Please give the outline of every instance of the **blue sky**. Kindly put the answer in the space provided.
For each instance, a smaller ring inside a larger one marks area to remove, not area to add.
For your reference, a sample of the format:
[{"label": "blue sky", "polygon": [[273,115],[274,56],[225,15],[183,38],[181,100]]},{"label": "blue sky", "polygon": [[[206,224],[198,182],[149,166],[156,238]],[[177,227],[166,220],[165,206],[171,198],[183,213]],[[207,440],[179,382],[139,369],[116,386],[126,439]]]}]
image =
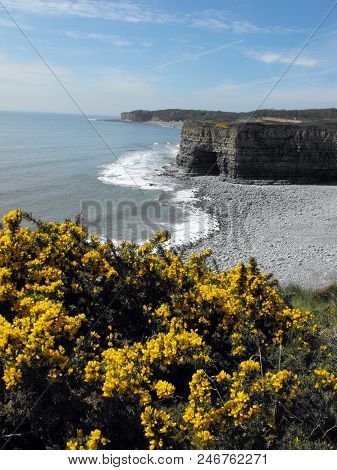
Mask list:
[{"label": "blue sky", "polygon": [[[190,108],[232,110],[238,111],[256,109],[274,83],[333,4],[333,0],[284,0],[280,2],[268,0],[165,0],[114,1],[101,0],[2,0],[4,4],[53,69],[86,112],[112,114],[131,109]],[[0,109],[66,112],[76,112],[74,105],[52,76],[36,53],[5,12],[0,8]],[[337,107],[337,7],[332,13],[264,104],[263,108]]]}]

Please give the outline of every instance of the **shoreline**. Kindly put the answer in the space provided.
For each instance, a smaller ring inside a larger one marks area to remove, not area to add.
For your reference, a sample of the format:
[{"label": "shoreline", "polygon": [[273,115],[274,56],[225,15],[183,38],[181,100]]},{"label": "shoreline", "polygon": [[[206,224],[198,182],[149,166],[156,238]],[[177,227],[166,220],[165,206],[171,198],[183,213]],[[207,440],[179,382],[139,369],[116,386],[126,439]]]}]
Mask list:
[{"label": "shoreline", "polygon": [[[183,122],[171,121],[167,121],[151,120],[153,121],[149,121],[143,122],[143,124],[156,125],[164,127],[168,127],[182,129],[184,123]],[[124,120],[123,122],[125,122]]]},{"label": "shoreline", "polygon": [[[186,220],[186,228],[180,227],[182,239],[189,241],[178,244],[186,256],[210,248],[213,253],[209,261],[212,268],[225,270],[235,266],[240,262],[246,263],[253,256],[262,271],[273,274],[282,286],[297,285],[304,288],[319,288],[337,282],[337,244],[334,234],[337,229],[337,186],[329,185],[312,185],[242,184],[223,181],[217,176],[196,176],[188,174],[182,169],[173,164],[163,167],[160,172],[163,177],[172,181],[177,190],[193,190],[193,202],[179,201],[193,216]],[[169,122],[159,121],[149,121],[144,124],[173,127],[180,127]],[[209,228],[214,218],[216,229]],[[202,212],[207,213],[203,221]]]},{"label": "shoreline", "polygon": [[184,123],[181,121],[162,121],[158,120],[144,121],[139,121],[125,120],[119,119],[105,118],[101,118],[97,119],[95,118],[89,119],[93,121],[104,122],[118,122],[130,124],[138,124],[151,125],[155,125],[165,127],[175,128],[182,129]]},{"label": "shoreline", "polygon": [[[119,122],[127,123],[132,124],[136,124],[155,125],[165,127],[177,128],[180,129],[182,128],[184,123],[182,121],[176,122],[178,121],[163,121],[159,120],[143,121],[138,121],[124,120],[120,119]],[[104,121],[108,121],[110,120],[106,120]]]},{"label": "shoreline", "polygon": [[273,274],[282,286],[296,285],[305,288],[318,288],[337,282],[337,247],[335,234],[337,230],[337,186],[309,185],[253,185],[235,184],[220,180],[218,176],[191,176],[173,165],[165,171],[165,177],[170,176],[184,188],[195,190],[196,206],[216,217],[219,229],[196,241],[184,245],[184,254],[188,255],[210,248],[213,253],[209,262],[214,268],[227,269],[235,266],[240,262],[246,263],[250,257],[254,257],[262,271]]}]

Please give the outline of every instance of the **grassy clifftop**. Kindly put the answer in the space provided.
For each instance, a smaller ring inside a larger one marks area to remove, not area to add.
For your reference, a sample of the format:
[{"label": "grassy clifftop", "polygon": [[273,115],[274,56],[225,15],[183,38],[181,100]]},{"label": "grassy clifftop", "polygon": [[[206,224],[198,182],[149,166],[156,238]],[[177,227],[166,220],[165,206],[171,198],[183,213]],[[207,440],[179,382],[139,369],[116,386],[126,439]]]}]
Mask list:
[{"label": "grassy clifftop", "polygon": [[337,108],[331,108],[329,109],[288,110],[261,110],[246,112],[231,112],[217,111],[195,110],[171,109],[151,111],[145,110],[138,110],[121,113],[121,119],[137,122],[145,122],[153,120],[164,121],[213,121],[233,121],[241,119],[245,119],[253,116],[260,117],[265,117],[297,119],[322,119],[337,120]]}]

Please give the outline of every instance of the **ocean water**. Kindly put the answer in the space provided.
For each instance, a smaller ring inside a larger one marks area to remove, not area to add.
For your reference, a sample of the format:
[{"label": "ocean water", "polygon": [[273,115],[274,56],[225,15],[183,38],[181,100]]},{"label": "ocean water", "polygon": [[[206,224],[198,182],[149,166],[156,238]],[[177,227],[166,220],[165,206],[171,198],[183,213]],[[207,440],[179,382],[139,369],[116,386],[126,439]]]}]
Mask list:
[{"label": "ocean water", "polygon": [[209,214],[205,214],[196,206],[193,190],[185,190],[175,184],[173,180],[160,175],[162,167],[173,163],[179,148],[180,129],[144,124],[121,122],[117,120],[108,122],[96,120],[100,117],[92,117],[92,123],[97,129],[102,139],[83,116],[75,115],[5,112],[0,112],[0,214],[17,207],[31,213],[38,218],[61,221],[67,218],[73,218],[80,212],[92,231],[105,239],[143,241],[159,229],[169,229],[173,234],[173,244],[181,244],[204,235],[216,228],[216,223]]}]

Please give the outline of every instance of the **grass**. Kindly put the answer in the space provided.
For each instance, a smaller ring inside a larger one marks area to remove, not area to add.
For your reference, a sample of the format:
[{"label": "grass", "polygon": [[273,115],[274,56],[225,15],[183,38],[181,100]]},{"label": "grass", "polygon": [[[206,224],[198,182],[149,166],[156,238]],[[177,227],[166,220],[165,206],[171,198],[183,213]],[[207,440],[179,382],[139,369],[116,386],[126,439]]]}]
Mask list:
[{"label": "grass", "polygon": [[303,310],[309,310],[316,314],[317,321],[325,328],[333,329],[337,329],[337,282],[326,287],[318,289],[304,289],[295,285],[291,285],[284,289],[283,291],[290,304],[295,308],[299,308]]}]

